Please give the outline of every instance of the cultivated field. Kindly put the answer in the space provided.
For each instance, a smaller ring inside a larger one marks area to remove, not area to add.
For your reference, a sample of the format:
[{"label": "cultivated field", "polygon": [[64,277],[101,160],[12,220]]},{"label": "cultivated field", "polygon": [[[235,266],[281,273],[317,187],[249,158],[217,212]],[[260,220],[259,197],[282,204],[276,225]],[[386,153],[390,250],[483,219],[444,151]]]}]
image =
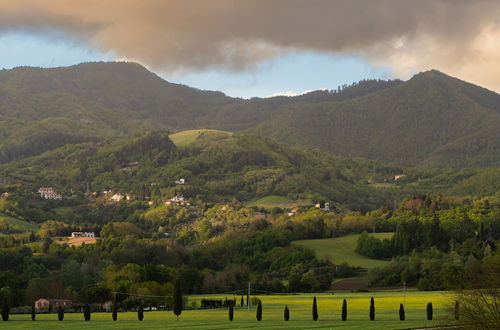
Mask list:
[{"label": "cultivated field", "polygon": [[250,207],[254,206],[261,207],[268,209],[271,209],[275,207],[286,208],[292,208],[297,206],[311,204],[306,200],[301,200],[297,201],[289,199],[283,196],[277,196],[271,195],[273,196],[268,196],[252,201],[248,202],[246,206]]},{"label": "cultivated field", "polygon": [[[341,263],[346,262],[352,266],[357,266],[369,269],[385,265],[389,261],[371,259],[360,255],[354,252],[359,235],[356,234],[335,238],[304,240],[293,241],[292,244],[304,247],[313,250],[318,258],[324,259],[328,259],[335,263]],[[371,235],[380,239],[391,238],[394,233],[376,233]]]},{"label": "cultivated field", "polygon": [[202,134],[207,134],[227,136],[233,133],[229,132],[217,130],[205,129],[197,129],[195,130],[188,130],[175,133],[169,136],[173,143],[178,147],[185,147],[189,145],[194,143]]},{"label": "cultivated field", "polygon": [[20,220],[2,213],[0,213],[0,221],[5,222],[10,225],[21,230],[26,232],[33,231],[37,231],[38,227],[26,221]]},{"label": "cultivated field", "polygon": [[[425,326],[433,326],[445,323],[445,309],[450,299],[444,292],[406,292],[406,321],[399,321],[399,304],[403,302],[403,292],[399,291],[390,292],[317,294],[319,321],[313,322],[311,316],[311,307],[313,294],[305,294],[289,296],[261,296],[263,307],[263,318],[261,322],[257,322],[255,318],[255,305],[249,310],[239,307],[235,309],[233,322],[228,321],[226,308],[207,310],[193,310],[183,311],[180,320],[176,321],[172,312],[145,312],[144,320],[140,323],[135,312],[119,313],[117,322],[113,322],[110,313],[93,313],[91,322],[84,322],[82,314],[66,314],[64,322],[58,322],[56,314],[37,315],[37,321],[32,322],[29,315],[11,315],[12,322],[2,322],[2,328],[9,329],[121,329],[252,329],[329,329],[337,328],[346,329],[398,329]],[[368,315],[370,296],[375,298],[376,320],[371,322]],[[435,317],[433,321],[427,321],[425,308],[428,301],[433,303]],[[346,322],[341,321],[341,304],[345,297],[348,303],[348,317]],[[283,321],[283,309],[286,303],[290,310],[290,322]],[[225,296],[203,296],[206,298],[225,298]],[[202,296],[194,296],[189,299],[198,301]]]}]

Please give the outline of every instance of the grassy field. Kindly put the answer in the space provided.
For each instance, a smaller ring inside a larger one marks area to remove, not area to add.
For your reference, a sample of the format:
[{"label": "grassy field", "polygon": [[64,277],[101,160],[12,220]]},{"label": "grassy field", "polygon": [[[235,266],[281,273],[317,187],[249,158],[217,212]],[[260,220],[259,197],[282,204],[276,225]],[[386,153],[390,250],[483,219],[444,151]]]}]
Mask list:
[{"label": "grassy field", "polygon": [[23,231],[27,232],[32,231],[37,231],[38,227],[37,226],[25,221],[11,217],[2,213],[0,213],[0,221],[4,221],[11,225],[12,226],[16,227]]},{"label": "grassy field", "polygon": [[246,206],[250,207],[254,206],[261,207],[268,209],[271,209],[275,207],[286,208],[290,208],[295,207],[299,205],[308,204],[309,202],[305,200],[295,201],[283,196],[277,196],[273,195],[271,196],[267,196],[260,199],[248,202]]},{"label": "grassy field", "polygon": [[233,133],[229,132],[217,130],[207,129],[197,129],[195,130],[188,130],[175,133],[169,136],[176,146],[181,147],[185,147],[196,142],[200,135],[205,134],[213,134],[220,135],[222,134],[226,136]]},{"label": "grassy field", "polygon": [[[180,320],[176,321],[172,312],[145,312],[144,321],[138,322],[136,312],[119,313],[117,322],[113,322],[110,313],[93,313],[91,322],[84,322],[82,314],[66,314],[64,322],[58,322],[56,314],[37,315],[37,322],[32,322],[29,315],[11,315],[12,322],[2,322],[2,328],[11,329],[147,329],[285,329],[330,329],[334,328],[349,329],[399,329],[424,326],[434,326],[445,323],[446,309],[450,299],[442,292],[406,292],[406,321],[399,321],[399,304],[403,302],[403,292],[397,291],[389,292],[317,294],[319,319],[316,323],[311,320],[311,307],[313,294],[306,294],[287,296],[261,296],[263,307],[263,318],[261,322],[257,322],[255,318],[255,306],[249,310],[239,307],[235,309],[233,322],[228,321],[227,312],[225,308],[211,310],[191,310],[183,311]],[[372,295],[375,299],[376,315],[376,321],[370,321],[368,316],[369,302]],[[434,307],[434,321],[427,321],[425,310],[427,302],[432,302]],[[341,307],[343,298],[347,298],[348,310],[347,321],[341,321]],[[290,310],[290,322],[283,322],[283,309],[286,303]],[[200,300],[201,296],[190,297],[190,300]],[[226,298],[225,297],[203,296],[207,298]]]},{"label": "grassy field", "polygon": [[[350,266],[357,266],[369,269],[385,265],[389,261],[371,259],[360,255],[354,252],[359,235],[354,234],[336,238],[305,240],[300,240],[292,242],[292,244],[313,250],[318,258],[325,259],[330,259],[332,262],[339,263],[347,262]],[[392,237],[393,233],[376,233],[372,236],[382,239]]]}]

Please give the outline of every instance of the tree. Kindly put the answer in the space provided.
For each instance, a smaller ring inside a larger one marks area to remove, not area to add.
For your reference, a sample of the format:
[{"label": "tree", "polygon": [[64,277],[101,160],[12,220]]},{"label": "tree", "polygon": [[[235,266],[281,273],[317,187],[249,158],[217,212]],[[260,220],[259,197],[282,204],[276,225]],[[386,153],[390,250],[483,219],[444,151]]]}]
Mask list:
[{"label": "tree", "polygon": [[138,313],[138,320],[141,321],[142,321],[144,317],[144,313],[142,301],[139,305],[137,313]]},{"label": "tree", "polygon": [[426,307],[427,313],[427,320],[432,320],[433,318],[433,307],[431,302],[430,301],[427,305],[427,309]]},{"label": "tree", "polygon": [[230,306],[229,309],[228,314],[230,322],[231,321],[233,321],[234,314],[234,310],[233,306]]},{"label": "tree", "polygon": [[244,305],[244,299],[242,295],[241,297],[241,301],[240,304],[242,308]]},{"label": "tree", "polygon": [[405,312],[403,304],[400,304],[399,313],[400,320],[403,321],[405,320]]},{"label": "tree", "polygon": [[36,317],[36,314],[35,303],[32,303],[31,310],[31,317],[32,321],[35,321]]},{"label": "tree", "polygon": [[90,307],[87,303],[86,305],[85,303],[83,311],[84,319],[86,321],[90,321],[91,317]]},{"label": "tree", "polygon": [[459,307],[459,303],[457,300],[455,303],[454,312],[454,316],[455,320],[459,320],[460,316]]},{"label": "tree", "polygon": [[289,321],[290,313],[289,315],[289,310],[286,304],[284,311],[284,319],[285,321]]},{"label": "tree", "polygon": [[64,310],[62,306],[59,306],[58,309],[58,319],[59,321],[63,321],[64,317]]},{"label": "tree", "polygon": [[2,320],[4,321],[8,321],[9,319],[9,313],[10,309],[8,301],[6,297],[3,300],[2,311],[1,316],[2,314]]},{"label": "tree", "polygon": [[260,299],[258,302],[256,314],[256,317],[257,321],[261,321],[262,319],[262,304]]},{"label": "tree", "polygon": [[317,303],[315,295],[313,298],[312,313],[312,315],[313,321],[317,321],[318,320],[318,316]]},{"label": "tree", "polygon": [[117,321],[117,306],[116,302],[113,302],[112,309],[112,317],[113,321]]},{"label": "tree", "polygon": [[176,317],[178,321],[180,315],[181,315],[183,308],[183,301],[182,288],[180,279],[175,280],[174,291],[173,304],[174,304],[173,308],[173,312],[176,316]]},{"label": "tree", "polygon": [[369,316],[371,321],[375,320],[375,312],[374,299],[375,298],[371,297],[370,304]]},{"label": "tree", "polygon": [[343,300],[342,311],[342,321],[346,321],[347,319],[347,304],[346,299]]}]

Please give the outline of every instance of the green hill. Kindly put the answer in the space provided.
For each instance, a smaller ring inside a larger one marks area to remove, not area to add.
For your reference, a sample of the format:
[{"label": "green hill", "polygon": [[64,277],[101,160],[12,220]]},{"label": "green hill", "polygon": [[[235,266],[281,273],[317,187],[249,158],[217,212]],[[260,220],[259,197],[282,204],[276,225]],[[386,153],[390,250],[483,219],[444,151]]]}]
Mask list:
[{"label": "green hill", "polygon": [[[354,235],[349,235],[337,238],[302,240],[294,241],[292,244],[313,250],[318,258],[324,259],[328,259],[335,263],[341,263],[346,262],[352,266],[357,266],[368,269],[385,265],[390,261],[371,259],[360,255],[355,252],[356,242],[360,235],[356,234]],[[375,233],[370,235],[380,239],[390,239],[393,235],[393,233]]]},{"label": "green hill", "polygon": [[406,166],[416,166],[428,168],[445,167],[494,167],[500,165],[500,95],[456,79],[434,70],[419,74],[405,82],[368,80],[333,90],[317,91],[294,97],[253,98],[248,100],[228,97],[219,92],[204,91],[167,82],[136,63],[104,63],[100,62],[50,69],[24,67],[0,71],[0,162],[7,162],[43,153],[68,144],[92,143],[115,140],[154,130],[178,130],[209,128],[257,134],[297,146],[318,148],[349,157],[363,157]]}]

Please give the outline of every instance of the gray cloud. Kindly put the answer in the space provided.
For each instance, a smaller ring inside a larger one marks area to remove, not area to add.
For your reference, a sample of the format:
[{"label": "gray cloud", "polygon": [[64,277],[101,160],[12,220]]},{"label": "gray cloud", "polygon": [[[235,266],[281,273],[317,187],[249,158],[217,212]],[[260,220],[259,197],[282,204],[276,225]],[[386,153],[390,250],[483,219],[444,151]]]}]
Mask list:
[{"label": "gray cloud", "polygon": [[496,0],[249,0],[70,0],[2,0],[0,4],[0,33],[20,30],[43,35],[70,38],[86,43],[105,51],[111,51],[119,57],[137,61],[164,72],[197,71],[212,68],[222,68],[230,70],[251,70],[258,63],[286,52],[303,50],[330,53],[362,54],[372,63],[394,67],[394,76],[404,76],[414,71],[435,68],[500,90],[500,13],[500,2]]}]

